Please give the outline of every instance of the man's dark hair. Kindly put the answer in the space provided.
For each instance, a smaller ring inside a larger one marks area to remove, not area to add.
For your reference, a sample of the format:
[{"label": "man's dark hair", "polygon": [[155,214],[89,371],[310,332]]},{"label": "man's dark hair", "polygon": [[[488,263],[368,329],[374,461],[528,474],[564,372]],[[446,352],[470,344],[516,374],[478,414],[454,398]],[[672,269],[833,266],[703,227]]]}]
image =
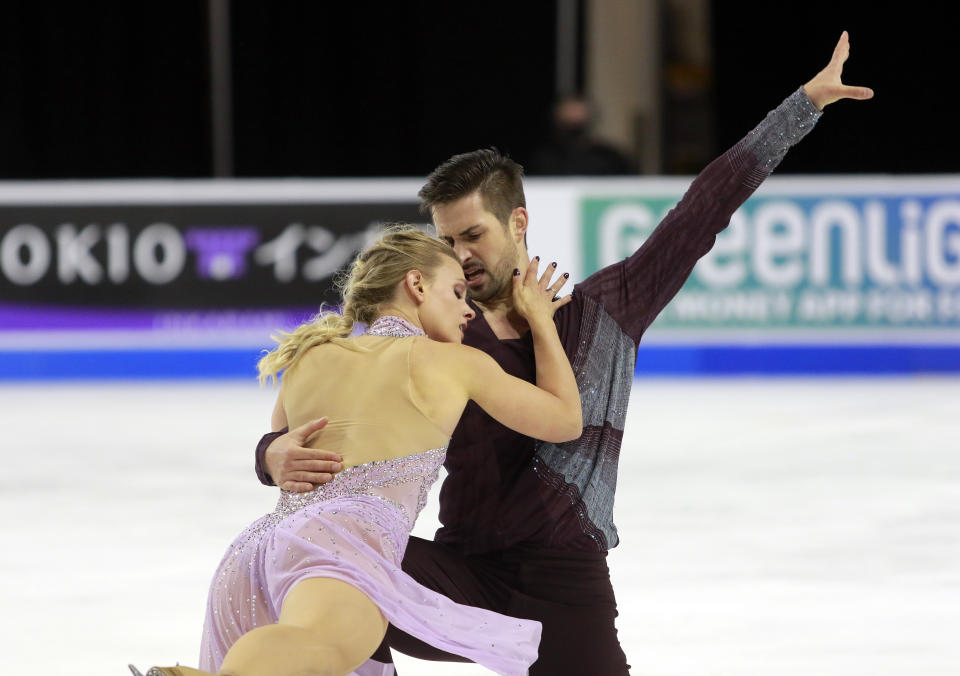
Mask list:
[{"label": "man's dark hair", "polygon": [[505,227],[514,208],[526,206],[522,181],[523,167],[496,149],[488,148],[453,156],[439,166],[428,176],[427,181],[418,194],[421,201],[421,210],[427,214],[436,206],[453,202],[478,190],[485,208],[496,216]]}]

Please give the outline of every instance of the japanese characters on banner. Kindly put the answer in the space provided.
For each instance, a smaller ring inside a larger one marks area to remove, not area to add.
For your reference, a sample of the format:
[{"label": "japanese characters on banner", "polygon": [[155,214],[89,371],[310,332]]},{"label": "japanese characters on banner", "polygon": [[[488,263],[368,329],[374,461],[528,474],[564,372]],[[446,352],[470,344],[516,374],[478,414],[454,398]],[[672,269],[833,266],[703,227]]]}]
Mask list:
[{"label": "japanese characters on banner", "polygon": [[[0,350],[37,344],[56,345],[59,333],[64,346],[117,345],[115,335],[123,335],[132,347],[148,345],[268,345],[271,330],[287,329],[315,313],[322,303],[336,303],[335,275],[389,222],[404,221],[426,226],[414,197],[403,200],[325,196],[323,190],[300,190],[300,199],[286,198],[272,203],[269,193],[260,201],[238,200],[236,188],[218,202],[192,200],[176,202],[176,184],[164,201],[132,200],[118,186],[99,204],[88,199],[69,205],[52,189],[48,205],[34,195],[31,204],[16,204],[14,190],[7,186],[0,205]],[[309,200],[312,191],[322,199]]]},{"label": "japanese characters on banner", "polygon": [[160,308],[222,309],[224,304],[240,307],[268,307],[311,304],[334,299],[329,281],[387,220],[422,221],[414,204],[285,204],[281,205],[230,205],[169,207],[161,205],[0,208],[0,272],[3,276],[5,301],[37,305],[63,303],[91,308],[125,306]]}]

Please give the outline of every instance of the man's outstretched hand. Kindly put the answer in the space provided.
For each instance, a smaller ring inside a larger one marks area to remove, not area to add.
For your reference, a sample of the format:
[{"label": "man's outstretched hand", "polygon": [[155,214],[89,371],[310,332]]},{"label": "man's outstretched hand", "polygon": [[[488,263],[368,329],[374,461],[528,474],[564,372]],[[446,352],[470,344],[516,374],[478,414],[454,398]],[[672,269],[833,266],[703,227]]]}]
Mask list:
[{"label": "man's outstretched hand", "polygon": [[835,48],[829,64],[804,86],[804,90],[811,102],[820,110],[831,103],[843,99],[867,100],[873,97],[874,93],[872,89],[860,86],[849,86],[842,83],[841,78],[843,66],[849,55],[850,50],[848,33],[844,30]]},{"label": "man's outstretched hand", "polygon": [[288,491],[305,492],[331,480],[334,474],[342,469],[342,457],[336,453],[319,449],[313,449],[305,446],[308,439],[328,423],[328,418],[321,418],[304,424],[275,439],[267,448],[264,459],[267,469],[275,484]]}]

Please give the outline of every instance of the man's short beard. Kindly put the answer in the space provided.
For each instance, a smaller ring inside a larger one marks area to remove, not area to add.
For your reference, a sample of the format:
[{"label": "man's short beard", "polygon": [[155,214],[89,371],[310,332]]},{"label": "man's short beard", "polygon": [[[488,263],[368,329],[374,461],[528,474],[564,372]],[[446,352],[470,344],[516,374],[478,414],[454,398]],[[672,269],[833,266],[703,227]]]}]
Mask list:
[{"label": "man's short beard", "polygon": [[[489,269],[485,271],[489,283],[485,289],[479,294],[474,290],[469,290],[469,296],[473,301],[482,303],[495,298],[501,297],[504,293],[507,286],[501,278],[499,274],[492,274]],[[508,277],[507,281],[510,281]]]},{"label": "man's short beard", "polygon": [[512,274],[518,254],[517,247],[508,243],[501,253],[500,264],[495,267],[486,267],[485,272],[488,279],[488,283],[480,296],[476,291],[469,291],[470,298],[476,302],[482,303],[497,298],[509,298],[512,294]]}]

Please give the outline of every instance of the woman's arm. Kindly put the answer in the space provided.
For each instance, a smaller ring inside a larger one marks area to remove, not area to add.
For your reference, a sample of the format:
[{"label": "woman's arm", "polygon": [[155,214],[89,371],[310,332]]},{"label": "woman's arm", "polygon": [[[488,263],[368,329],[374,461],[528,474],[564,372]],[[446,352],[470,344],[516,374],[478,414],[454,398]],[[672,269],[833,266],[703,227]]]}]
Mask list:
[{"label": "woman's arm", "polygon": [[501,424],[534,438],[557,443],[578,438],[582,433],[582,413],[577,383],[559,338],[552,318],[554,310],[567,301],[553,302],[554,290],[548,290],[550,271],[537,281],[537,261],[533,260],[525,275],[516,274],[514,278],[514,306],[530,326],[536,357],[536,385],[507,374],[491,356],[477,349],[457,344],[446,344],[425,340],[420,344],[426,349],[415,358],[416,370],[426,378],[428,391],[446,393],[434,410],[440,409],[438,418],[451,423],[451,430],[461,413],[467,399],[472,399]]},{"label": "woman's arm", "polygon": [[[582,418],[580,398],[570,365],[562,349],[552,321],[549,321],[553,336],[545,335],[539,340],[535,332],[534,339],[537,356],[537,386],[505,373],[492,357],[474,348],[460,345],[466,393],[469,399],[473,400],[498,422],[525,435],[545,441],[559,443],[579,438],[582,433]],[[547,327],[534,328],[531,324],[531,330],[549,335]],[[561,359],[567,373],[558,365]]]}]

